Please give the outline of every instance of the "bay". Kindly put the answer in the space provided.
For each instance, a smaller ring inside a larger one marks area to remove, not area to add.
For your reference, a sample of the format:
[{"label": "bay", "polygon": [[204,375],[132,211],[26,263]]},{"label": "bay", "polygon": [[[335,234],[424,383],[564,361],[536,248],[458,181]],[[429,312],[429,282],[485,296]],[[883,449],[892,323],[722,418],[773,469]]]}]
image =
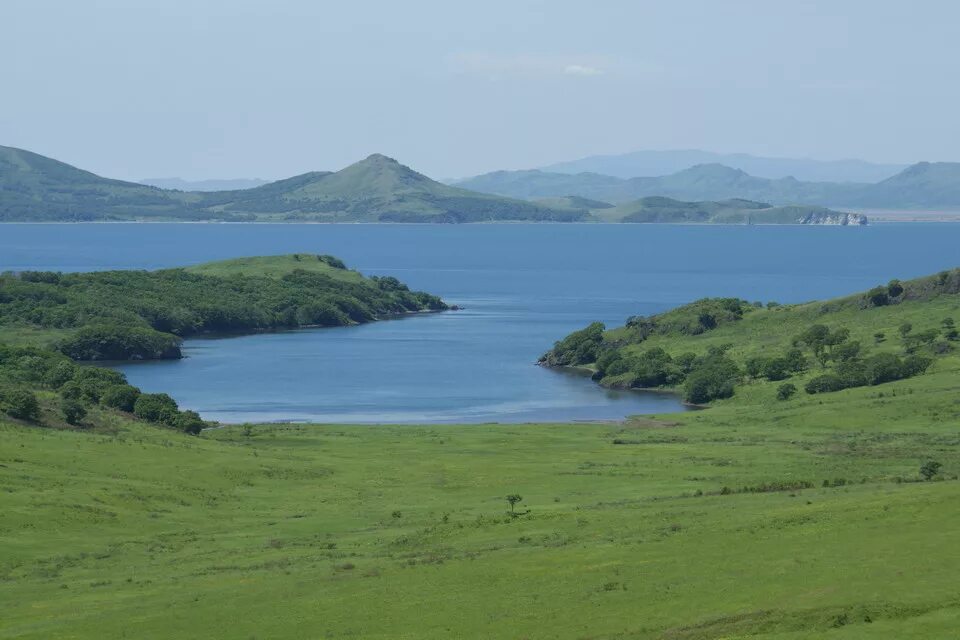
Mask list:
[{"label": "bay", "polygon": [[860,228],[777,226],[592,225],[534,224],[438,225],[142,224],[0,224],[0,270],[48,269],[65,271],[163,268],[241,256],[301,252],[334,254],[367,275],[394,275],[413,287],[435,293],[465,310],[374,323],[355,327],[187,340],[184,360],[122,365],[131,382],[149,391],[165,391],[206,418],[231,422],[289,420],[355,423],[390,422],[508,422],[618,419],[631,414],[668,412],[682,407],[670,394],[604,391],[582,376],[539,368],[533,362],[556,340],[596,319],[615,327],[631,315],[649,315],[704,296],[733,296],[762,301],[797,302],[846,294],[897,278],[906,279],[954,267],[960,262],[960,224],[881,224]]}]

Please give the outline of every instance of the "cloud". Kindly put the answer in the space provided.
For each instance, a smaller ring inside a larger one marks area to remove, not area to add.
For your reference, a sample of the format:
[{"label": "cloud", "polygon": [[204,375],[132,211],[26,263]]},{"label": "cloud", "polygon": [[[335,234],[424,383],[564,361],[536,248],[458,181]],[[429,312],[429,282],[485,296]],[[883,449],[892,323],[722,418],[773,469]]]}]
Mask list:
[{"label": "cloud", "polygon": [[604,73],[601,65],[595,62],[589,64],[582,60],[574,60],[569,57],[531,54],[501,55],[484,52],[462,52],[451,55],[448,59],[449,65],[453,71],[459,73],[484,75],[492,77],[526,75],[524,76],[596,76]]},{"label": "cloud", "polygon": [[603,75],[603,71],[595,67],[577,64],[566,65],[562,72],[567,75],[590,76]]}]

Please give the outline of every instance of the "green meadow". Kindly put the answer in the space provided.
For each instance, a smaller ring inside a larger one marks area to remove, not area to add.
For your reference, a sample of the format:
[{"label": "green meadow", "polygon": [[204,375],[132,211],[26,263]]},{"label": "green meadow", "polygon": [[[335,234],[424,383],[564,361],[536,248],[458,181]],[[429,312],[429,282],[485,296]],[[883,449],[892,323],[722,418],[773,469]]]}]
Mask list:
[{"label": "green meadow", "polygon": [[[946,318],[960,316],[957,271],[908,283],[896,299],[875,307],[863,295],[819,303],[733,312],[708,300],[607,332],[596,340],[642,367],[644,349],[702,353],[722,347],[739,364],[758,354],[778,355],[811,323],[847,328],[866,353],[910,353],[928,358],[927,369],[901,379],[812,395],[801,390],[812,377],[859,360],[811,362],[807,370],[788,376],[800,389],[787,400],[776,399],[781,381],[741,374],[732,395],[702,410],[604,423],[428,426],[232,425],[188,435],[91,401],[78,427],[59,417],[62,389],[29,377],[29,360],[17,355],[9,364],[12,380],[26,380],[40,404],[34,423],[0,415],[0,638],[438,638],[544,638],[701,640],[906,639],[956,638],[960,622],[960,480],[960,359]],[[2,334],[10,342],[31,342],[30,327],[19,326]],[[590,357],[567,340],[554,353]],[[912,341],[909,336],[939,327],[937,339]],[[255,262],[231,264],[229,269],[260,269]]]},{"label": "green meadow", "polygon": [[[4,602],[0,638],[168,638],[173,637],[308,638],[950,638],[960,624],[959,546],[960,380],[955,362],[939,371],[889,385],[804,397],[785,403],[732,401],[711,409],[613,424],[428,426],[240,426],[211,430],[197,438],[112,416],[95,432],[40,429],[7,422],[0,428],[3,510],[0,514],[0,601]],[[931,458],[944,465],[936,480],[919,482],[920,465]],[[521,494],[512,516],[506,495]]]}]

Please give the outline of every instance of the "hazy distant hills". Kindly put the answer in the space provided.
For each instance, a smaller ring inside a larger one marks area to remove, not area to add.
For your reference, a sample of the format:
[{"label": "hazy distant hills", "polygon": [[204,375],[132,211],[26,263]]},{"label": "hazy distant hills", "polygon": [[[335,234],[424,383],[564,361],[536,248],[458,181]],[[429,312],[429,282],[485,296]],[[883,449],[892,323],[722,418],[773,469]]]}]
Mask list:
[{"label": "hazy distant hills", "polygon": [[661,196],[690,201],[723,200],[739,198],[767,202],[778,205],[799,204],[840,207],[898,209],[923,208],[960,209],[960,163],[924,163],[914,164],[893,176],[873,184],[801,181],[791,177],[772,179],[753,176],[741,170],[718,164],[699,165],[667,175],[655,177],[639,177],[626,179],[594,173],[567,174],[534,170],[493,172],[458,182],[456,186],[510,197],[536,199],[576,196],[618,204],[650,196]]},{"label": "hazy distant hills", "polygon": [[190,181],[177,177],[169,178],[154,178],[140,179],[138,183],[165,189],[187,191],[201,191],[205,192],[248,189],[266,184],[270,181],[259,179],[214,179]]},{"label": "hazy distant hills", "polygon": [[661,176],[671,174],[701,164],[721,164],[761,178],[777,179],[791,176],[801,181],[828,182],[851,182],[874,183],[892,176],[905,169],[908,165],[878,164],[855,159],[832,161],[822,161],[807,159],[762,157],[746,154],[723,154],[697,150],[643,150],[624,154],[592,156],[572,161],[558,163],[539,168],[544,172],[573,174],[582,173],[595,173],[622,178]]},{"label": "hazy distant hills", "polygon": [[310,221],[471,222],[499,220],[572,221],[588,218],[589,212],[583,209],[557,208],[468,190],[439,183],[387,157],[375,154],[338,172],[312,172],[248,189],[212,192],[167,190],[135,183],[108,179],[28,151],[0,146],[0,221],[166,220],[217,220],[236,221],[273,220]]},{"label": "hazy distant hills", "polygon": [[657,196],[651,196],[595,212],[598,218],[612,222],[641,223],[766,224],[867,225],[867,217],[861,214],[839,212],[824,207],[801,205],[773,206],[769,204],[741,199],[690,202]]}]

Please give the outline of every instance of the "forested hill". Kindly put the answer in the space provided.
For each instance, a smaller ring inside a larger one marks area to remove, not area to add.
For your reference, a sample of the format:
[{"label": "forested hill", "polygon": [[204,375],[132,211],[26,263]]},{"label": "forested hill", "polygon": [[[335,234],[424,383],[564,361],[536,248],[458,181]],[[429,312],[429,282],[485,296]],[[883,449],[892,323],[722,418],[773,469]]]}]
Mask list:
[{"label": "forested hill", "polygon": [[863,293],[823,302],[789,305],[751,303],[736,298],[704,299],[654,316],[629,318],[624,326],[609,331],[599,322],[565,337],[540,359],[542,365],[587,367],[601,385],[617,388],[670,388],[680,390],[689,402],[704,403],[745,393],[757,401],[789,400],[796,393],[816,394],[841,391],[848,388],[883,384],[922,374],[930,368],[960,369],[958,319],[960,304],[960,268],[904,283],[896,280]]},{"label": "forested hill", "polygon": [[332,327],[373,321],[392,314],[445,310],[449,307],[438,297],[410,289],[393,277],[366,277],[349,269],[337,258],[320,255],[298,254],[284,256],[239,259],[187,268],[152,271],[109,271],[86,273],[29,272],[0,275],[0,343],[9,335],[40,335],[61,352],[77,360],[107,360],[179,358],[181,337],[213,332],[248,332],[309,326]]},{"label": "forested hill", "polygon": [[41,155],[9,147],[0,147],[0,221],[189,220],[249,221],[440,222],[444,223],[524,220],[575,221],[589,216],[585,209],[556,208],[441,184],[387,157],[376,154],[336,172],[311,172],[248,189],[210,192],[167,190],[135,183],[107,179]]}]

